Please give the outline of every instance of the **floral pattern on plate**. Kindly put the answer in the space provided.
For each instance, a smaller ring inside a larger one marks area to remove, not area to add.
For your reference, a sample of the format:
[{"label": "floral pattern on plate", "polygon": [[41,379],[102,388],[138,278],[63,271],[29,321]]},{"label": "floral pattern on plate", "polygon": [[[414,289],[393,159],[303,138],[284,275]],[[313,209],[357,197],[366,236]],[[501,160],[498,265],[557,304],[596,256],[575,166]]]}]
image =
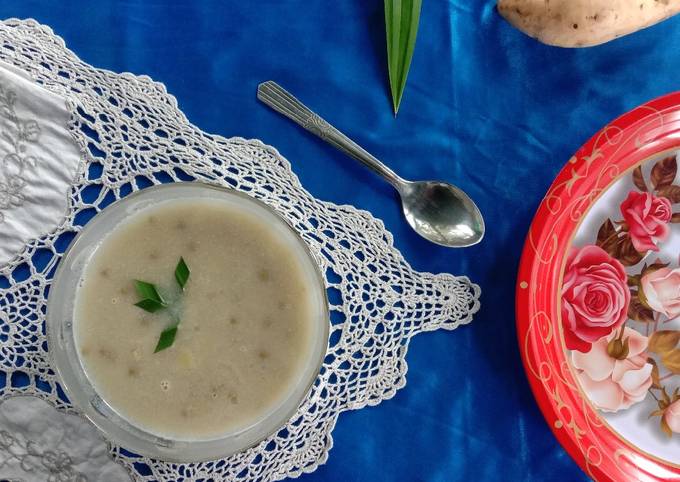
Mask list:
[{"label": "floral pattern on plate", "polygon": [[[666,437],[680,437],[680,242],[680,188],[676,153],[653,159],[640,165],[613,185],[610,193],[598,200],[580,227],[567,256],[563,278],[560,308],[564,341],[572,369],[582,389],[592,404],[616,430],[623,420],[611,414],[631,410],[646,415],[635,419],[651,426]],[[657,444],[662,444],[658,436],[652,436]]]}]

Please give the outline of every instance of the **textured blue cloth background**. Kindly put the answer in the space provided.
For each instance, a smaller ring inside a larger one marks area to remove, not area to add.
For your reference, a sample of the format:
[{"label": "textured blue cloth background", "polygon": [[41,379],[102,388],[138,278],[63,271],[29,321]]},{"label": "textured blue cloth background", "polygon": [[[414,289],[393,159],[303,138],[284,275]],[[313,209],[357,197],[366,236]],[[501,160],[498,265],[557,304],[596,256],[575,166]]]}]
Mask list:
[{"label": "textured blue cloth background", "polygon": [[[129,0],[125,2],[96,1],[47,2],[2,0],[0,17],[32,17],[51,26],[83,60],[101,68],[145,74],[165,83],[191,121],[204,130],[226,136],[255,137],[275,146],[289,159],[305,187],[319,198],[365,208],[384,220],[406,258],[416,269],[468,275],[483,287],[482,310],[471,325],[452,332],[437,332],[415,337],[408,355],[408,384],[395,398],[376,407],[341,415],[334,433],[335,444],[327,464],[301,481],[582,480],[586,478],[556,442],[533,401],[521,366],[514,325],[514,281],[522,244],[533,213],[557,171],[589,136],[616,116],[645,101],[678,88],[680,69],[680,17],[598,48],[567,50],[543,46],[512,28],[495,11],[494,0],[433,0],[424,2],[414,58],[399,117],[393,117],[388,93],[382,0],[289,0],[210,2]],[[255,101],[256,84],[273,78],[407,178],[441,178],[459,184],[477,201],[487,220],[488,234],[481,246],[459,251],[437,247],[420,239],[404,223],[394,193],[367,170]]]}]

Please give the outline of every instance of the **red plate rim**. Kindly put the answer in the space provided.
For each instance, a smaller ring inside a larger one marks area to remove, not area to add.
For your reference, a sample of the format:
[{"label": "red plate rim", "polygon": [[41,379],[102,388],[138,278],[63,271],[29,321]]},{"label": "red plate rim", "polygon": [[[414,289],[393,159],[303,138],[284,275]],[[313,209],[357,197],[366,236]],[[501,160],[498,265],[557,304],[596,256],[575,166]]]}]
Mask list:
[{"label": "red plate rim", "polygon": [[525,371],[538,404],[548,424],[558,440],[589,477],[598,480],[663,480],[680,477],[680,467],[647,454],[623,439],[602,420],[580,389],[571,372],[563,344],[558,296],[566,254],[581,220],[603,192],[622,175],[651,157],[668,150],[680,148],[680,92],[673,92],[634,109],[605,126],[577,151],[559,173],[539,206],[526,238],[519,268],[516,290],[516,319],[518,340]]}]

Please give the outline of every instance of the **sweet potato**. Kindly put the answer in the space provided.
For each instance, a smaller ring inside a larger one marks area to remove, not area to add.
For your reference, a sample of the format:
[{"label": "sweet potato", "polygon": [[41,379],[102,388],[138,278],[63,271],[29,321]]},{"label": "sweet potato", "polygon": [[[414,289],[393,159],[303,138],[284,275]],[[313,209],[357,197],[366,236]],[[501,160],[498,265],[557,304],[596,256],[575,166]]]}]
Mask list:
[{"label": "sweet potato", "polygon": [[564,47],[583,47],[597,45],[652,25],[680,12],[680,0],[498,0],[498,12],[518,29],[546,44]]}]

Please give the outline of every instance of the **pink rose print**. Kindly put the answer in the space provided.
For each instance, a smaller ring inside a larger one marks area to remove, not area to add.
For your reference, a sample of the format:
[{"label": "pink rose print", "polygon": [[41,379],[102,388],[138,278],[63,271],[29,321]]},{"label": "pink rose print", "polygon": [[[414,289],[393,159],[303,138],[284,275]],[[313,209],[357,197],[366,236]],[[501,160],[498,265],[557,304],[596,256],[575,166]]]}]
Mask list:
[{"label": "pink rose print", "polygon": [[671,269],[669,268],[661,268],[643,276],[641,280],[641,284],[647,304],[651,308],[655,311],[663,314],[670,318],[680,316],[680,268]]},{"label": "pink rose print", "polygon": [[597,246],[588,245],[581,248],[572,248],[567,260],[562,291],[562,304],[561,311],[565,342],[568,349],[589,352],[591,344],[608,335],[626,321],[631,296],[627,284],[627,275],[622,264]]},{"label": "pink rose print", "polygon": [[[625,409],[643,400],[652,384],[652,374],[653,366],[647,362],[647,350],[648,339],[636,331],[626,327],[623,334],[623,339],[628,338],[629,353],[625,359],[619,360],[610,356],[607,349],[610,340],[616,337],[615,332],[601,339],[594,343],[590,352],[584,353],[576,351],[572,352],[572,362],[577,371],[577,376],[584,391],[597,408],[607,412],[614,412]],[[677,423],[680,427],[680,418]]]},{"label": "pink rose print", "polygon": [[663,415],[663,418],[667,425],[670,430],[675,433],[680,433],[680,400],[677,400],[667,407]]},{"label": "pink rose print", "polygon": [[672,205],[666,197],[659,197],[647,192],[631,191],[619,207],[629,230],[629,234],[634,248],[639,252],[644,253],[650,250],[658,252],[657,242],[666,240],[670,232],[669,223],[672,216]]}]

